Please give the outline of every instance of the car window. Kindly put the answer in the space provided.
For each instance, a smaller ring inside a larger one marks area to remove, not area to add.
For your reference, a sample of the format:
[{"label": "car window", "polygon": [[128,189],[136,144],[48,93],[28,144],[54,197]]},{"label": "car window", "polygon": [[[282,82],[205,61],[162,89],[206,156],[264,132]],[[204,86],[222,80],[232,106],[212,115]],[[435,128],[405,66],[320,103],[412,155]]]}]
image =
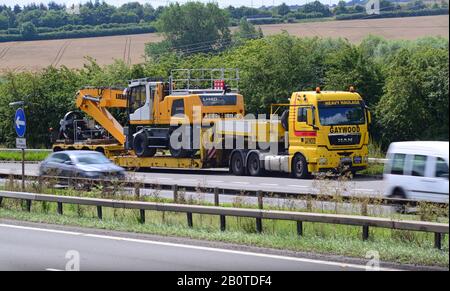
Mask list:
[{"label": "car window", "polygon": [[425,171],[427,160],[427,156],[421,155],[414,155],[412,162],[412,176],[416,176],[423,177],[425,176]]},{"label": "car window", "polygon": [[76,158],[79,164],[83,164],[87,165],[92,164],[106,164],[110,163],[110,160],[101,154],[91,153],[88,154],[78,155]]},{"label": "car window", "polygon": [[443,159],[438,157],[436,161],[436,163],[435,176],[441,178],[449,178],[449,168],[447,162]]},{"label": "car window", "polygon": [[69,156],[67,154],[59,153],[58,154],[54,154],[54,155],[50,157],[48,161],[50,162],[57,163],[64,163],[66,161],[70,160]]},{"label": "car window", "polygon": [[391,173],[392,174],[398,175],[402,175],[404,174],[404,170],[406,155],[404,154],[394,154],[392,162]]}]

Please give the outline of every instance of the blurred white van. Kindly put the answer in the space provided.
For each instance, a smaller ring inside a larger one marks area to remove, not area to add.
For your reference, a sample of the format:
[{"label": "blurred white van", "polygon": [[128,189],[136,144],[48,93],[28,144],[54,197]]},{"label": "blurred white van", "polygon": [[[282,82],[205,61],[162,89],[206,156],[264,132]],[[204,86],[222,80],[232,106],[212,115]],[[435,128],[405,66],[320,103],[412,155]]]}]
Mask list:
[{"label": "blurred white van", "polygon": [[384,193],[390,197],[404,198],[416,200],[422,200],[436,202],[449,202],[449,142],[427,141],[416,141],[412,142],[395,142],[391,144],[388,150],[387,157],[388,161],[385,165],[384,178],[386,188]]}]

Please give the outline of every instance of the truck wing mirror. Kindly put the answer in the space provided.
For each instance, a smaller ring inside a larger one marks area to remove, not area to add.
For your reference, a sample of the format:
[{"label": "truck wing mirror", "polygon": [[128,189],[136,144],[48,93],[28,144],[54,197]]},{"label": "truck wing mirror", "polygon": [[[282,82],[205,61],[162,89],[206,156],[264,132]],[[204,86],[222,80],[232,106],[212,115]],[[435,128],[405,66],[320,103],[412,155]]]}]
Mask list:
[{"label": "truck wing mirror", "polygon": [[372,123],[372,116],[371,112],[367,109],[366,108],[367,112],[368,124],[371,125]]},{"label": "truck wing mirror", "polygon": [[316,107],[312,106],[311,107],[307,109],[307,125],[308,125],[314,128],[313,129],[317,130],[319,128],[316,126],[315,117],[315,108]]}]

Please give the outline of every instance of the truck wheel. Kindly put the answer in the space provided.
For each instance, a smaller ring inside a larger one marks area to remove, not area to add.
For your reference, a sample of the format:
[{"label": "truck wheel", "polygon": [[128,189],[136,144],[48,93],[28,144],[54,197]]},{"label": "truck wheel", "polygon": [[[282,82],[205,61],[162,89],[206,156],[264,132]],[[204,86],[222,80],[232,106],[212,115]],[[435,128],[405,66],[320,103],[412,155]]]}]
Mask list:
[{"label": "truck wheel", "polygon": [[295,155],[292,165],[292,173],[293,177],[300,179],[304,179],[308,177],[309,177],[308,167],[307,162],[304,156],[302,155],[297,155],[296,157]]},{"label": "truck wheel", "polygon": [[238,152],[237,152],[232,156],[231,160],[231,164],[230,165],[232,173],[237,176],[243,176],[245,172],[244,163],[244,161],[242,155]]},{"label": "truck wheel", "polygon": [[248,171],[251,176],[262,176],[264,172],[264,168],[261,166],[261,162],[257,153],[252,153],[248,158],[247,163],[247,167]]},{"label": "truck wheel", "polygon": [[134,139],[133,142],[133,148],[135,152],[138,157],[151,157],[155,155],[156,153],[156,148],[149,148],[149,143],[147,135],[145,132],[140,132],[142,133],[137,134]]}]

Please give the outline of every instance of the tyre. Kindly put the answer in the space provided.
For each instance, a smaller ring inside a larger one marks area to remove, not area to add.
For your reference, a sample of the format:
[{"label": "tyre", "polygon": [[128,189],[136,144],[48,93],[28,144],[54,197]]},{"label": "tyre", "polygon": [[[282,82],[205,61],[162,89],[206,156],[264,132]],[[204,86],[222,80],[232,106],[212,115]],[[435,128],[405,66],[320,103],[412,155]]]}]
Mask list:
[{"label": "tyre", "polygon": [[182,140],[181,134],[178,138],[178,143],[179,141],[180,148],[177,149],[173,148],[171,143],[169,141],[169,150],[172,157],[179,158],[189,158],[194,156],[197,151],[195,150],[185,149],[181,146]]},{"label": "tyre", "polygon": [[293,160],[292,165],[292,174],[294,178],[303,179],[304,179],[308,178],[310,174],[308,171],[308,167],[307,162],[304,156],[302,155],[296,155]]},{"label": "tyre", "polygon": [[241,153],[237,152],[232,155],[232,156],[230,164],[231,171],[234,175],[239,176],[243,176],[245,173],[244,161],[243,156]]},{"label": "tyre", "polygon": [[256,153],[251,153],[247,160],[247,167],[248,171],[251,176],[262,176],[264,172],[264,169],[262,165],[258,154]]},{"label": "tyre", "polygon": [[155,155],[156,153],[156,148],[149,148],[149,141],[146,133],[144,132],[140,132],[142,133],[137,134],[134,139],[133,142],[133,148],[135,152],[138,157],[151,157]]},{"label": "tyre", "polygon": [[[406,195],[404,191],[400,188],[395,188],[392,193],[389,197],[391,198],[398,199],[406,199]],[[405,205],[400,203],[398,204],[394,204],[393,206],[396,212],[403,214],[406,213],[406,209],[407,210]]]}]

